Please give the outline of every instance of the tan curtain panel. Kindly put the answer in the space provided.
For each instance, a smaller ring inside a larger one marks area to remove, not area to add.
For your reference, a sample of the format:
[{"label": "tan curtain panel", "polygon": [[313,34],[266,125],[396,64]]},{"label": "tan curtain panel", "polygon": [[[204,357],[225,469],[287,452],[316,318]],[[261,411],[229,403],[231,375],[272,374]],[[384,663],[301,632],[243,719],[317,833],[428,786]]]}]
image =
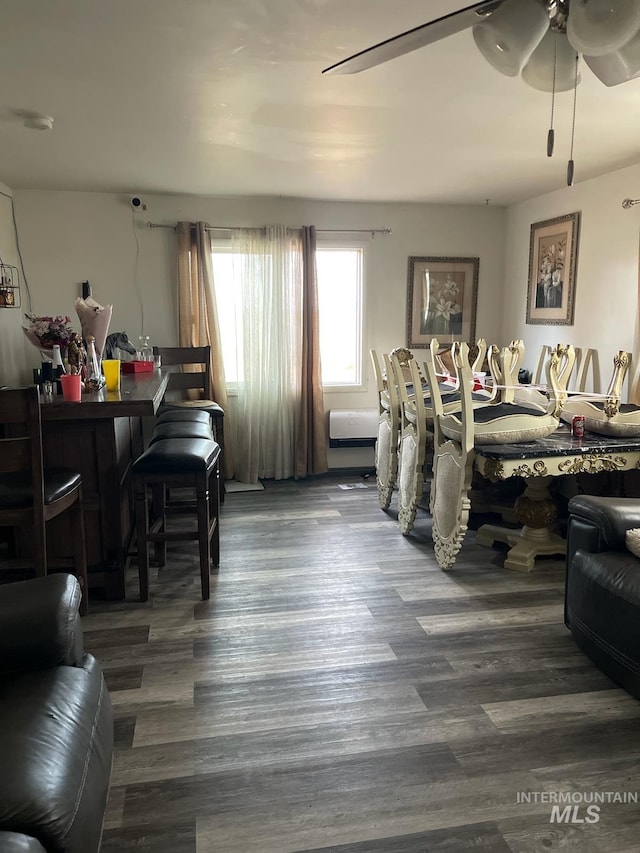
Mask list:
[{"label": "tan curtain panel", "polygon": [[303,270],[302,325],[302,358],[300,367],[301,387],[301,411],[295,453],[295,477],[302,477],[313,474],[319,474],[328,472],[326,422],[324,408],[319,337],[319,320],[316,263],[316,232],[314,226],[303,226],[302,231]]},{"label": "tan curtain panel", "polygon": [[[212,381],[211,398],[223,408],[227,419],[229,409],[213,283],[213,273],[210,237],[205,223],[178,222],[177,227],[178,259],[178,326],[180,346],[211,346],[211,371]],[[225,429],[224,477],[231,480],[234,469],[231,430]]]}]

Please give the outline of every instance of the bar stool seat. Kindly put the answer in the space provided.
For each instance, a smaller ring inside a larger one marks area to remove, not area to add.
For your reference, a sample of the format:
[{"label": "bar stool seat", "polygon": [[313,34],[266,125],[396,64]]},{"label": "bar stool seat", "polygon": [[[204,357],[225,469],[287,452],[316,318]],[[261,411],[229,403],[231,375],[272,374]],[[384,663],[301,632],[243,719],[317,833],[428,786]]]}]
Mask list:
[{"label": "bar stool seat", "polygon": [[213,441],[213,433],[210,424],[194,421],[196,422],[170,422],[158,424],[154,429],[150,441],[150,445],[154,444],[158,441],[181,438],[206,439]]},{"label": "bar stool seat", "polygon": [[180,409],[171,409],[161,410],[156,419],[156,424],[179,422],[181,423],[192,422],[204,423],[211,426],[211,418],[208,412],[195,409],[178,408]]},{"label": "bar stool seat", "polygon": [[206,399],[199,400],[188,400],[166,401],[161,404],[158,410],[158,418],[165,418],[172,413],[182,417],[190,417],[194,414],[203,415],[208,418],[213,431],[214,439],[223,450],[224,446],[224,409],[214,401]]},{"label": "bar stool seat", "polygon": [[[2,475],[0,479],[0,508],[13,507],[20,508],[31,505],[33,498],[32,477],[22,472],[10,472]],[[45,506],[50,505],[63,498],[82,485],[82,477],[78,472],[64,468],[49,468],[44,470],[43,493]]]},{"label": "bar stool seat", "polygon": [[[219,505],[220,447],[215,441],[203,438],[168,438],[154,443],[133,463],[132,470],[134,483],[140,593],[140,599],[147,602],[149,590],[148,574],[149,562],[148,545],[153,542],[156,547],[156,558],[161,566],[166,562],[166,541],[198,541],[202,596],[204,601],[210,597],[210,564],[219,565]],[[167,531],[166,520],[168,512],[196,511],[197,528],[176,526]],[[195,489],[195,499],[167,505],[165,494],[168,487],[190,487]],[[149,519],[148,485],[153,488],[156,517]]]},{"label": "bar stool seat", "polygon": [[159,416],[170,411],[197,412],[203,412],[208,413],[211,418],[215,419],[224,417],[224,409],[217,403],[211,400],[201,399],[203,400],[182,400],[162,403],[159,409]]}]

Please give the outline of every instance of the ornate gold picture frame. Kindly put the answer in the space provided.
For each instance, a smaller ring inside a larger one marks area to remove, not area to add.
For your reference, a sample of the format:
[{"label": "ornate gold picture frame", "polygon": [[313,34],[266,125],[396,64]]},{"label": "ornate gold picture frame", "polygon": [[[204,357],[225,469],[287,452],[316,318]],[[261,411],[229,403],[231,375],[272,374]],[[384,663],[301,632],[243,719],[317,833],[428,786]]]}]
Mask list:
[{"label": "ornate gold picture frame", "polygon": [[434,337],[443,343],[457,341],[475,341],[475,335],[478,291],[479,257],[409,257],[408,280],[407,347],[412,348],[427,348]]},{"label": "ornate gold picture frame", "polygon": [[574,319],[576,275],[579,236],[580,212],[576,212],[537,223],[531,224],[526,320],[526,324],[573,325]]}]

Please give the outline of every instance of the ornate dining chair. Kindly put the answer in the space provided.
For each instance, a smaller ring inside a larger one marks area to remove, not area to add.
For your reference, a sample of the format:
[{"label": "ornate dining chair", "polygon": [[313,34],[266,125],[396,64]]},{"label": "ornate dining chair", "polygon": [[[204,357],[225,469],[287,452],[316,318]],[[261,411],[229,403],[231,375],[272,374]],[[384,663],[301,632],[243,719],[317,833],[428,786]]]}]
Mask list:
[{"label": "ornate dining chair", "polygon": [[[429,384],[425,383],[426,363],[421,369],[416,359],[408,360],[409,376],[406,382],[406,371],[395,352],[390,359],[390,364],[400,396],[400,431],[398,457],[398,520],[402,534],[409,534],[413,528],[418,507],[422,498],[428,462],[428,451],[432,445],[434,410]],[[451,374],[445,363],[439,360],[439,346],[437,340],[433,340],[431,350],[431,364],[433,375],[439,383],[438,387],[444,411],[450,412],[459,411],[462,404],[456,367],[452,364]],[[472,406],[488,405],[492,399],[492,393],[481,389],[472,394]],[[475,348],[474,368],[482,364],[486,350],[486,342],[481,338]],[[454,383],[441,382],[443,371]]]},{"label": "ornate dining chair", "polygon": [[[433,385],[432,395],[434,404],[434,460],[430,507],[433,517],[433,535],[436,558],[443,570],[452,566],[461,547],[467,527],[471,505],[469,495],[473,472],[474,447],[482,445],[505,444],[532,441],[548,436],[557,428],[566,393],[558,382],[558,374],[562,371],[566,355],[562,347],[552,351],[547,367],[547,380],[551,391],[546,411],[532,407],[525,407],[513,402],[502,402],[482,407],[474,407],[471,398],[472,374],[468,361],[468,347],[464,343],[456,349],[456,360],[462,393],[462,408],[456,412],[445,413],[431,366],[427,365],[429,380]],[[502,369],[508,371],[508,354],[504,353]]]},{"label": "ornate dining chair", "polygon": [[622,402],[622,388],[630,366],[630,353],[621,350],[613,358],[613,371],[606,395],[575,394],[570,396],[565,404],[561,415],[562,419],[570,423],[575,415],[585,417],[585,427],[588,431],[603,435],[623,437],[635,437],[640,435],[640,405]]},{"label": "ornate dining chair", "polygon": [[422,496],[424,485],[424,468],[427,448],[431,434],[427,411],[431,409],[425,403],[425,393],[413,393],[416,388],[421,390],[422,378],[415,359],[409,362],[409,372],[410,384],[402,380],[402,368],[395,354],[389,363],[389,370],[393,372],[400,397],[400,423],[398,481],[398,520],[402,534],[408,534],[413,527],[418,506]]},{"label": "ornate dining chair", "polygon": [[30,547],[30,556],[13,557],[9,553],[6,559],[0,562],[0,569],[29,569],[37,576],[44,576],[48,573],[46,523],[68,510],[69,519],[69,537],[72,553],[73,572],[78,579],[82,590],[81,614],[87,613],[87,566],[82,495],[82,478],[78,472],[65,468],[43,468],[43,458],[39,396],[36,386],[27,388],[0,390],[0,397],[0,527],[14,528],[24,534],[20,539],[20,552]]},{"label": "ornate dining chair", "polygon": [[394,383],[389,388],[389,369],[387,365],[388,354],[384,354],[382,364],[376,351],[371,349],[370,354],[377,386],[379,411],[378,428],[375,450],[375,458],[376,478],[379,506],[385,510],[390,506],[392,493],[396,483],[398,459],[399,414],[399,405],[397,395],[397,389]]},{"label": "ornate dining chair", "polygon": [[[400,386],[411,382],[411,373],[409,365],[415,356],[405,347],[397,347],[389,353],[383,354],[382,364],[376,350],[369,350],[377,385],[379,405],[379,421],[375,452],[376,477],[380,507],[385,510],[389,508],[393,491],[396,486],[398,470],[398,445],[400,433],[401,402],[400,395]],[[398,361],[398,369],[394,370],[391,362],[392,358]]]}]

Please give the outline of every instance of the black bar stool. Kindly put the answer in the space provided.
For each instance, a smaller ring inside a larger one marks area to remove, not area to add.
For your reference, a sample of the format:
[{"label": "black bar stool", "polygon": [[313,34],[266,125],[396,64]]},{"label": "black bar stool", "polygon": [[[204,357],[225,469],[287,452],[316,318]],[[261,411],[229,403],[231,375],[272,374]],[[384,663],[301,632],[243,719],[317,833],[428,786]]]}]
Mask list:
[{"label": "black bar stool", "polygon": [[[147,601],[149,592],[148,570],[149,566],[148,543],[154,543],[156,559],[161,567],[166,562],[166,542],[198,540],[202,596],[204,601],[210,597],[210,565],[219,565],[219,499],[220,477],[220,446],[212,440],[199,438],[171,438],[155,442],[132,465],[135,499],[140,595],[141,601]],[[195,511],[198,526],[177,527],[167,530],[167,513]],[[195,499],[167,504],[165,495],[167,487],[195,489]],[[149,520],[148,485],[154,491],[154,517]]]}]

